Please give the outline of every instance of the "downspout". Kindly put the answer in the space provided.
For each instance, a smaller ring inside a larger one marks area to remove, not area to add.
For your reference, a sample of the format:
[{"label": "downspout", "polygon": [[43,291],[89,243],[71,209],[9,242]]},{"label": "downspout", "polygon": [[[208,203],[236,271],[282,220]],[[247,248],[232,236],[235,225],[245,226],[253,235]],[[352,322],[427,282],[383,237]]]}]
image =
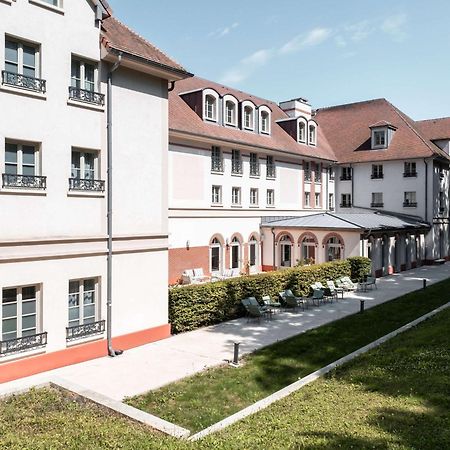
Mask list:
[{"label": "downspout", "polygon": [[276,271],[276,260],[275,262],[276,256],[275,238],[275,227],[274,229],[272,226],[271,231],[273,238],[273,271]]},{"label": "downspout", "polygon": [[[425,221],[428,222],[428,172],[428,163],[425,158],[424,160],[425,168]],[[427,259],[427,246],[425,242],[424,245],[424,260],[426,263]]]},{"label": "downspout", "polygon": [[108,73],[107,84],[107,232],[108,236],[107,271],[107,348],[109,357],[114,357],[123,353],[123,350],[115,350],[112,345],[112,266],[113,248],[112,211],[113,205],[112,198],[112,141],[113,137],[112,132],[112,83],[113,73],[118,69],[123,55],[119,52],[118,59]]},{"label": "downspout", "polygon": [[175,86],[175,81],[170,81],[170,86],[168,88],[168,92],[170,92],[174,90]]}]

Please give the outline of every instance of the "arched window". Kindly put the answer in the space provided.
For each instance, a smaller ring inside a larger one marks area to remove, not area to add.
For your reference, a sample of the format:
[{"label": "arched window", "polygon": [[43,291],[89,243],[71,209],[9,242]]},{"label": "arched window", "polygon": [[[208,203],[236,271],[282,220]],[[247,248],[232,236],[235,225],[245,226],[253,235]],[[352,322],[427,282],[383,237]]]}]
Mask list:
[{"label": "arched window", "polygon": [[253,129],[254,127],[254,109],[250,106],[248,105],[244,107],[244,128],[249,129]]},{"label": "arched window", "polygon": [[215,238],[211,241],[210,248],[210,263],[211,273],[220,272],[221,272],[222,266],[222,245],[220,241],[216,238]]},{"label": "arched window", "polygon": [[236,105],[233,101],[229,100],[227,100],[225,106],[225,123],[229,125],[236,125]]},{"label": "arched window", "polygon": [[298,127],[298,141],[302,143],[305,143],[306,141],[306,126],[304,122],[299,122]]},{"label": "arched window", "polygon": [[234,237],[230,245],[231,249],[231,268],[234,269],[240,268],[240,262],[241,258],[240,257],[241,247],[241,243],[237,237]]},{"label": "arched window", "polygon": [[261,132],[264,133],[268,133],[269,131],[269,113],[265,111],[264,110],[261,114]]},{"label": "arched window", "polygon": [[343,244],[339,238],[335,236],[331,236],[328,240],[326,244],[326,255],[327,261],[331,261],[338,260],[342,259],[342,252]]},{"label": "arched window", "polygon": [[285,235],[280,238],[279,242],[280,246],[280,266],[285,267],[291,267],[292,265],[292,242],[291,238],[287,235]]},{"label": "arched window", "polygon": [[211,120],[216,120],[217,115],[216,112],[217,106],[216,99],[213,95],[207,94],[205,97],[205,118]]},{"label": "arched window", "polygon": [[316,246],[317,242],[313,235],[307,235],[302,239],[301,244],[301,257],[303,262],[310,264],[314,264],[316,260]]},{"label": "arched window", "polygon": [[309,144],[314,145],[316,144],[316,126],[314,125],[309,125]]},{"label": "arched window", "polygon": [[258,243],[256,237],[252,235],[249,242],[249,262],[250,268],[255,268],[258,264]]}]

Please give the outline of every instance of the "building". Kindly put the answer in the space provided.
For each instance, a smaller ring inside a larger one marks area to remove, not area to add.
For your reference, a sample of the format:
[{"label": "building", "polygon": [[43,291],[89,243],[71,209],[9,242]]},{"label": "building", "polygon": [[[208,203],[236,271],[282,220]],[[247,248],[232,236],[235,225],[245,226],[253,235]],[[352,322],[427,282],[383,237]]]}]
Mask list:
[{"label": "building", "polygon": [[[170,238],[169,261],[169,283],[176,283],[185,269],[202,268],[204,274],[215,274],[231,268],[244,273],[252,273],[273,268],[271,263],[267,267],[262,253],[261,218],[271,216],[300,216],[334,209],[334,154],[312,115],[311,106],[302,98],[278,104],[196,77],[176,82],[175,89],[170,93],[169,170],[169,228]],[[292,255],[285,253],[276,264],[280,266],[290,266],[296,263]]]},{"label": "building", "polygon": [[[168,230],[167,201],[168,90],[170,83],[190,75],[178,64],[114,18],[105,2],[98,0],[88,1],[2,0],[0,4],[0,65],[2,72],[0,88],[0,165],[1,172],[0,209],[2,216],[0,239],[0,288],[2,299],[0,314],[0,382],[14,378],[107,354],[107,336],[110,353],[169,336],[167,293]],[[114,185],[107,183],[109,162],[113,170]],[[108,200],[112,202],[111,222],[107,222]],[[108,260],[112,271],[111,285],[108,290]],[[109,297],[115,306],[108,315]]]}]

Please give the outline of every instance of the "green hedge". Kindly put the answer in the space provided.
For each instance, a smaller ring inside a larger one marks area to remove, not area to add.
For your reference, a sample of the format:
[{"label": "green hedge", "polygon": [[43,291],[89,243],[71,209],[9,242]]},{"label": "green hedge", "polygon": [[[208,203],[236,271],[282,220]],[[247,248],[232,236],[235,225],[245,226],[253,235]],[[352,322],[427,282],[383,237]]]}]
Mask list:
[{"label": "green hedge", "polygon": [[364,279],[368,275],[370,275],[371,271],[371,260],[365,257],[361,257],[352,257],[348,258],[351,268],[351,276],[352,280],[356,281],[360,281]]},{"label": "green hedge", "polygon": [[292,289],[295,294],[305,296],[310,294],[310,285],[318,280],[324,284],[329,280],[334,280],[343,276],[352,276],[353,272],[359,273],[364,269],[358,269],[359,265],[366,266],[367,258],[354,261],[346,260],[282,270],[230,279],[225,281],[173,288],[169,292],[169,320],[172,326],[172,333],[180,333],[243,316],[244,311],[240,301],[250,295],[260,299],[265,295],[276,297],[281,290]]}]

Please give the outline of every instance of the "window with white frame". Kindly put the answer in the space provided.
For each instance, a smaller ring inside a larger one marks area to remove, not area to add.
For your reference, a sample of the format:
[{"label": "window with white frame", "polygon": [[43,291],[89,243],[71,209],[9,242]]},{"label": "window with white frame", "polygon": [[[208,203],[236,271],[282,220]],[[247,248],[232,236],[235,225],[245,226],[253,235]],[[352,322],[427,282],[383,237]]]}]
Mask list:
[{"label": "window with white frame", "polygon": [[314,173],[314,177],[315,183],[319,183],[318,184],[322,183],[322,164],[320,163],[316,163],[315,166]]},{"label": "window with white frame", "polygon": [[95,92],[97,87],[97,64],[92,62],[88,62],[77,58],[72,56],[71,67],[71,87],[93,92]]},{"label": "window with white frame", "polygon": [[276,177],[276,168],[273,156],[268,155],[266,158],[266,178],[271,179],[275,179]]},{"label": "window with white frame", "polygon": [[383,165],[379,164],[376,164],[372,165],[372,173],[371,178],[374,179],[381,179],[384,177],[383,170]]},{"label": "window with white frame", "polygon": [[39,172],[38,167],[37,146],[29,144],[6,142],[5,147],[5,173],[9,175],[37,176]]},{"label": "window with white frame", "polygon": [[315,193],[315,208],[320,208],[321,206],[321,194],[319,193]]},{"label": "window with white frame", "polygon": [[211,200],[212,204],[217,205],[221,205],[222,203],[222,187],[217,185],[213,185],[212,188],[212,198]]},{"label": "window with white frame", "polygon": [[301,143],[306,143],[306,124],[302,121],[300,121],[298,125],[298,141]]},{"label": "window with white frame", "polygon": [[249,242],[249,263],[250,267],[254,267],[257,265],[258,261],[258,243],[256,237],[252,235]]},{"label": "window with white frame", "polygon": [[352,168],[350,167],[342,167],[341,170],[341,178],[340,176],[341,181],[348,181],[352,179]]},{"label": "window with white frame", "polygon": [[306,207],[310,207],[311,205],[311,196],[310,192],[305,192],[304,195],[304,206]]},{"label": "window with white frame", "polygon": [[230,260],[230,265],[231,269],[235,269],[240,268],[241,262],[241,244],[240,240],[236,237],[234,237],[231,242],[230,247],[231,247],[230,256],[231,262]]},{"label": "window with white frame", "polygon": [[383,129],[381,130],[372,130],[372,148],[385,148],[387,145],[387,130]]},{"label": "window with white frame", "polygon": [[343,208],[347,208],[351,207],[351,194],[341,194],[341,205],[339,205]]},{"label": "window with white frame", "polygon": [[216,146],[212,146],[211,153],[211,171],[214,172],[223,172],[223,158],[221,148]]},{"label": "window with white frame", "polygon": [[270,115],[268,111],[261,111],[260,116],[260,129],[261,133],[268,134],[270,133]]},{"label": "window with white frame", "polygon": [[416,191],[408,191],[408,192],[404,192],[404,207],[417,207]]},{"label": "window with white frame", "polygon": [[244,121],[244,128],[246,129],[253,130],[254,128],[254,109],[252,106],[248,105],[244,107],[243,119]]},{"label": "window with white frame", "polygon": [[404,165],[404,177],[417,177],[416,162],[405,162]]},{"label": "window with white frame", "polygon": [[304,181],[310,182],[312,178],[311,175],[311,163],[306,161],[303,165],[304,175]]},{"label": "window with white frame", "polygon": [[267,206],[271,207],[275,205],[275,191],[272,189],[268,189],[266,195],[266,200]]},{"label": "window with white frame", "polygon": [[258,176],[259,178],[260,172],[259,158],[257,153],[250,153],[250,176]]},{"label": "window with white frame", "polygon": [[42,1],[56,7],[61,7],[62,5],[62,0],[40,0]]},{"label": "window with white frame", "polygon": [[232,205],[236,206],[240,206],[241,204],[241,188],[239,187],[232,187]]},{"label": "window with white frame", "polygon": [[375,192],[373,193],[372,194],[372,200],[371,207],[382,207],[384,206],[383,199],[383,193],[381,192]]},{"label": "window with white frame", "polygon": [[328,209],[332,211],[335,208],[334,203],[334,194],[332,193],[330,193],[328,197]]},{"label": "window with white frame", "polygon": [[98,152],[94,151],[72,150],[71,177],[75,179],[80,179],[93,180],[98,178]]},{"label": "window with white frame", "polygon": [[241,156],[241,152],[238,150],[232,150],[232,174],[242,174],[243,170],[242,160]]},{"label": "window with white frame", "polygon": [[34,336],[40,332],[39,317],[39,313],[40,293],[38,285],[8,288],[3,288],[2,293],[1,326],[1,340],[4,341],[12,340],[29,336]]},{"label": "window with white frame", "polygon": [[98,290],[98,278],[88,278],[90,279],[73,280],[69,281],[68,310],[68,328],[94,323],[98,320],[99,312],[99,303],[98,299],[99,295]]},{"label": "window with white frame", "polygon": [[236,103],[230,100],[225,101],[225,124],[235,126],[236,124]]},{"label": "window with white frame", "polygon": [[259,198],[259,192],[257,188],[251,188],[250,191],[250,205],[253,206],[258,206]]},{"label": "window with white frame", "polygon": [[39,46],[35,44],[31,44],[7,37],[5,38],[5,71],[10,73],[23,75],[23,76],[35,78],[39,78]]},{"label": "window with white frame", "polygon": [[309,127],[309,144],[312,145],[316,145],[317,135],[316,130],[316,126],[312,124],[310,124]]},{"label": "window with white frame", "polygon": [[217,117],[217,102],[216,98],[212,95],[208,94],[205,95],[204,106],[204,114],[206,119],[215,121]]},{"label": "window with white frame", "polygon": [[211,273],[218,272],[220,272],[222,267],[222,245],[218,238],[214,238],[211,242],[210,247],[210,263]]}]

